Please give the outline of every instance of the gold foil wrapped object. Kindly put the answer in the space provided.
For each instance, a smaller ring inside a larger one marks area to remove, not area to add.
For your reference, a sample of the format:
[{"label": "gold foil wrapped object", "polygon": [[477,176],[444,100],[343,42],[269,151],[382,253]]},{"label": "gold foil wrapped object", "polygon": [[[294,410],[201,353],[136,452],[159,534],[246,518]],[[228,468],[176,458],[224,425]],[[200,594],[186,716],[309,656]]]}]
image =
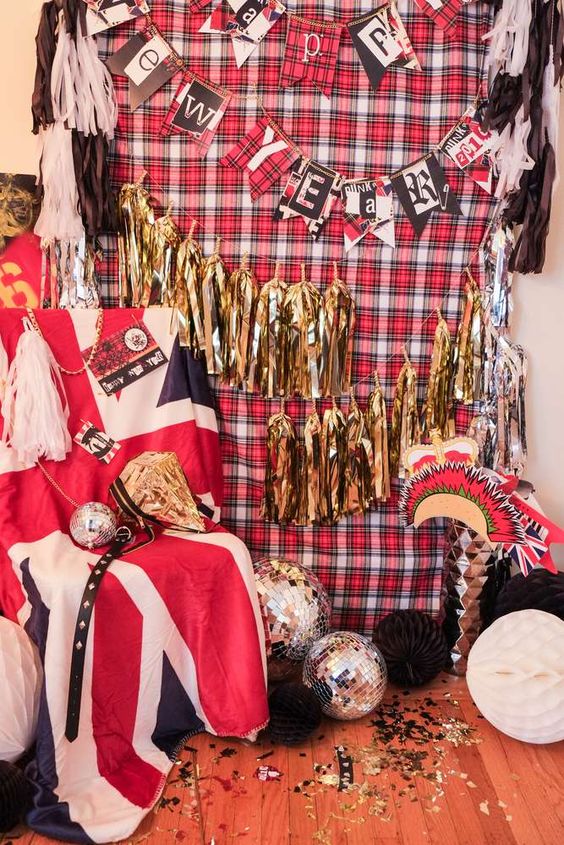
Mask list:
[{"label": "gold foil wrapped object", "polygon": [[404,349],[405,361],[398,376],[393,406],[391,431],[390,436],[390,473],[398,477],[403,478],[405,474],[402,457],[407,448],[420,440],[420,429],[417,405],[417,375]]},{"label": "gold foil wrapped object", "polygon": [[438,308],[438,321],[434,338],[424,411],[422,415],[424,431],[428,434],[436,430],[445,440],[455,435],[454,427],[453,410],[451,400],[451,381],[452,377],[451,364],[451,354],[452,348],[450,332],[447,323],[443,318]]},{"label": "gold foil wrapped object", "polygon": [[302,452],[302,463],[299,478],[299,494],[300,503],[297,523],[303,525],[321,524],[322,518],[322,485],[323,475],[322,452],[322,425],[315,404],[306,421],[304,431],[304,444]]},{"label": "gold foil wrapped object", "polygon": [[257,390],[265,397],[273,398],[284,393],[284,371],[282,306],[288,286],[278,277],[279,266],[277,265],[274,278],[268,282],[261,288],[256,306],[254,331],[248,379],[248,389],[252,392]]},{"label": "gold foil wrapped object", "polygon": [[111,488],[113,494],[122,509],[126,509],[131,502],[140,513],[138,518],[142,521],[144,515],[148,522],[155,521],[162,526],[179,530],[205,531],[205,525],[192,495],[185,474],[175,452],[156,452],[146,451],[129,461]]},{"label": "gold foil wrapped object", "polygon": [[253,335],[253,327],[258,295],[258,288],[255,276],[248,266],[247,255],[244,255],[239,269],[231,274],[228,284],[227,311],[225,317],[225,343],[224,380],[232,386],[241,389],[246,388],[251,359]]},{"label": "gold foil wrapped object", "polygon": [[0,181],[0,253],[5,249],[5,238],[15,237],[31,229],[34,221],[36,201],[31,193],[17,185],[13,174],[6,174]]},{"label": "gold foil wrapped object", "polygon": [[481,398],[481,386],[483,351],[482,303],[480,291],[472,276],[468,272],[468,281],[466,287],[466,297],[463,314],[458,328],[456,341],[453,352],[453,398],[466,404],[470,404]]},{"label": "gold foil wrapped object", "polygon": [[284,340],[286,375],[286,395],[296,394],[306,398],[320,398],[321,338],[323,334],[322,294],[305,278],[305,271],[302,264],[302,281],[288,287],[283,306]]},{"label": "gold foil wrapped object", "polygon": [[346,487],[346,512],[350,515],[366,512],[372,499],[373,483],[373,456],[371,440],[366,426],[364,417],[352,393],[348,416],[346,432],[348,456]]},{"label": "gold foil wrapped object", "polygon": [[204,324],[205,351],[208,374],[222,374],[225,336],[224,316],[227,310],[228,280],[227,272],[219,253],[219,245],[220,241],[218,238],[214,253],[207,259],[202,276],[202,300]]},{"label": "gold foil wrapped object", "polygon": [[298,448],[296,432],[292,419],[285,413],[283,403],[281,410],[269,418],[267,430],[267,452],[264,491],[260,511],[263,520],[281,523],[293,521],[297,515],[298,499]]},{"label": "gold foil wrapped object", "polygon": [[194,354],[205,353],[205,341],[202,298],[202,278],[204,266],[204,261],[200,245],[193,238],[194,224],[189,235],[179,246],[177,255],[175,304],[178,312],[178,329],[180,346],[190,348]]},{"label": "gold foil wrapped object", "polygon": [[325,315],[322,342],[321,392],[323,396],[338,396],[349,392],[351,375],[353,337],[355,324],[355,304],[348,286],[337,276],[337,266],[335,262],[333,281],[324,294],[324,311]]},{"label": "gold foil wrapped object", "polygon": [[368,398],[368,404],[366,414],[366,423],[371,441],[373,457],[373,497],[375,501],[386,501],[390,494],[390,482],[388,438],[385,398],[376,372],[374,378],[374,388]]},{"label": "gold foil wrapped object", "polygon": [[138,183],[124,184],[119,192],[117,213],[118,219],[119,290],[121,307],[135,307],[140,306],[146,286],[152,286],[152,267],[151,262],[152,230],[154,222],[154,214],[151,206],[149,193]]},{"label": "gold foil wrapped object", "polygon": [[323,475],[322,488],[323,492],[322,501],[322,511],[325,521],[330,524],[339,520],[345,510],[346,496],[347,461],[348,457],[347,442],[347,427],[345,418],[334,402],[332,407],[326,410],[323,417],[322,432],[322,457]]},{"label": "gold foil wrapped object", "polygon": [[174,221],[168,212],[163,216],[157,219],[153,226],[151,236],[150,256],[151,276],[145,278],[141,306],[158,305],[168,307],[174,305],[176,288],[175,266],[176,254],[181,242],[180,233]]}]

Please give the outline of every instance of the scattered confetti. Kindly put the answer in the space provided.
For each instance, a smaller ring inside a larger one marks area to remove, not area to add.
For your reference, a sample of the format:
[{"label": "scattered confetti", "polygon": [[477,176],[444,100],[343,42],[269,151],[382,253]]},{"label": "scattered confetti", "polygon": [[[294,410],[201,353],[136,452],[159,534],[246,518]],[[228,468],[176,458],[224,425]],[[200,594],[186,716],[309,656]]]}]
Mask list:
[{"label": "scattered confetti", "polygon": [[489,809],[489,805],[487,800],[485,800],[480,803],[479,807],[480,811],[486,815],[490,815]]},{"label": "scattered confetti", "polygon": [[258,766],[253,776],[259,780],[259,781],[266,782],[274,780],[279,781],[281,780],[282,773],[277,769],[268,765]]}]

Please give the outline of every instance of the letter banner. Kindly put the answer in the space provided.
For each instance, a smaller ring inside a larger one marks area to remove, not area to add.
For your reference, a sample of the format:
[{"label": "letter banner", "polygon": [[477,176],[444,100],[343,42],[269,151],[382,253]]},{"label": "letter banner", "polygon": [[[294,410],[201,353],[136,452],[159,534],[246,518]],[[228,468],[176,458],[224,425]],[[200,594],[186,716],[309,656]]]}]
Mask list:
[{"label": "letter banner", "polygon": [[86,35],[92,35],[136,18],[150,13],[150,8],[146,0],[84,0],[87,6],[86,15]]},{"label": "letter banner", "polygon": [[393,64],[403,68],[421,71],[420,65],[398,12],[395,2],[391,0],[388,4],[377,9],[373,13],[354,20],[347,24],[352,40],[372,87],[376,90],[388,67]]},{"label": "letter banner", "polygon": [[437,26],[441,28],[449,39],[453,39],[456,35],[458,14],[463,4],[463,0],[415,0],[417,5]]},{"label": "letter banner", "polygon": [[201,159],[206,155],[231,98],[231,93],[222,89],[218,89],[208,83],[196,78],[192,72],[186,72],[177,90],[161,128],[161,135],[186,133],[189,139],[197,145]]},{"label": "letter banner", "polygon": [[106,63],[111,73],[129,77],[129,89],[130,111],[134,111],[176,73],[184,67],[183,61],[162,35],[156,25],[152,24],[145,29],[136,34],[112,55],[107,59]]},{"label": "letter banner", "polygon": [[498,133],[482,130],[479,120],[477,111],[474,107],[470,107],[461,118],[458,123],[447,136],[441,144],[442,151],[447,155],[469,176],[489,194],[492,194],[492,162],[489,154],[492,148],[497,143]]},{"label": "letter banner", "polygon": [[342,201],[344,212],[344,231],[345,251],[347,252],[361,240],[365,235],[370,234],[395,248],[395,231],[393,211],[392,186],[390,179],[384,178],[346,180],[342,187]]},{"label": "letter banner", "polygon": [[462,214],[457,198],[446,179],[444,172],[434,154],[429,153],[396,174],[392,175],[393,187],[417,235],[422,233],[433,211],[441,212],[457,216]]},{"label": "letter banner", "polygon": [[290,16],[288,20],[286,42],[280,81],[281,88],[285,88],[303,79],[307,79],[325,95],[330,96],[332,90],[342,30],[342,26]]},{"label": "letter banner", "polygon": [[245,170],[248,176],[252,201],[256,201],[260,196],[272,187],[290,167],[297,156],[294,148],[270,122],[267,118],[263,116],[243,138],[226,153],[220,161],[221,165]]},{"label": "letter banner", "polygon": [[200,32],[212,33],[217,32],[225,33],[231,36],[237,67],[241,67],[268,33],[272,27],[286,11],[286,7],[278,0],[227,0],[229,9],[220,3],[212,12],[201,27]]},{"label": "letter banner", "polygon": [[334,171],[328,169],[311,160],[301,158],[294,166],[277,209],[274,214],[274,220],[287,219],[296,216],[302,216],[312,236],[316,240],[333,207],[335,200],[339,196],[342,183],[342,177]]}]

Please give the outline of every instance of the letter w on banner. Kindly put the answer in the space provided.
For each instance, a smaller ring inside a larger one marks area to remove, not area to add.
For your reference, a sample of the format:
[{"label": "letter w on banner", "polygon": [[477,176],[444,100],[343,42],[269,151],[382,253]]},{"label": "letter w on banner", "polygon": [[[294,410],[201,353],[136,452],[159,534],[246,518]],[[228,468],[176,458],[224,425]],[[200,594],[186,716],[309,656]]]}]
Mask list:
[{"label": "letter w on banner", "polygon": [[314,20],[308,20],[288,15],[287,36],[280,81],[281,88],[287,87],[303,79],[307,79],[325,95],[330,96],[332,90],[342,29],[341,25]]},{"label": "letter w on banner", "polygon": [[183,132],[187,134],[188,138],[196,144],[201,158],[205,157],[217,130],[219,124],[228,106],[231,96],[230,92],[218,88],[196,77],[192,72],[188,71],[184,75],[182,80],[171,103],[169,110],[161,128],[161,135],[177,134]]},{"label": "letter w on banner", "polygon": [[435,24],[441,28],[449,39],[453,39],[456,35],[458,15],[463,4],[463,0],[414,0],[421,10],[431,18]]},{"label": "letter w on banner", "polygon": [[242,139],[224,155],[220,161],[222,165],[248,171],[251,198],[254,202],[273,185],[290,167],[297,155],[294,149],[277,129],[269,122],[267,118],[263,116]]}]

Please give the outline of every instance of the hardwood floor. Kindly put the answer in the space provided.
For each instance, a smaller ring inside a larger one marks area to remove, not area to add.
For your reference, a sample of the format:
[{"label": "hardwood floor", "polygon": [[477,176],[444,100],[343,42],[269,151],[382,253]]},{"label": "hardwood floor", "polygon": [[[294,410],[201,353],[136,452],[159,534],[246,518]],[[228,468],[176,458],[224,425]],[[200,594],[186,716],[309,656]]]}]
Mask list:
[{"label": "hardwood floor", "polygon": [[[411,845],[560,845],[564,840],[564,742],[546,746],[525,745],[502,735],[481,717],[470,698],[464,680],[443,675],[427,689],[408,692],[389,687],[381,710],[355,723],[326,720],[310,740],[298,747],[273,746],[267,738],[253,745],[204,735],[192,738],[173,769],[161,801],[128,841],[128,845],[147,842],[151,845],[235,845],[364,845],[371,843]],[[0,841],[23,845],[45,845],[52,841],[24,829]],[[352,784],[339,790],[339,766],[336,749],[342,747],[341,754],[352,758]]]}]

